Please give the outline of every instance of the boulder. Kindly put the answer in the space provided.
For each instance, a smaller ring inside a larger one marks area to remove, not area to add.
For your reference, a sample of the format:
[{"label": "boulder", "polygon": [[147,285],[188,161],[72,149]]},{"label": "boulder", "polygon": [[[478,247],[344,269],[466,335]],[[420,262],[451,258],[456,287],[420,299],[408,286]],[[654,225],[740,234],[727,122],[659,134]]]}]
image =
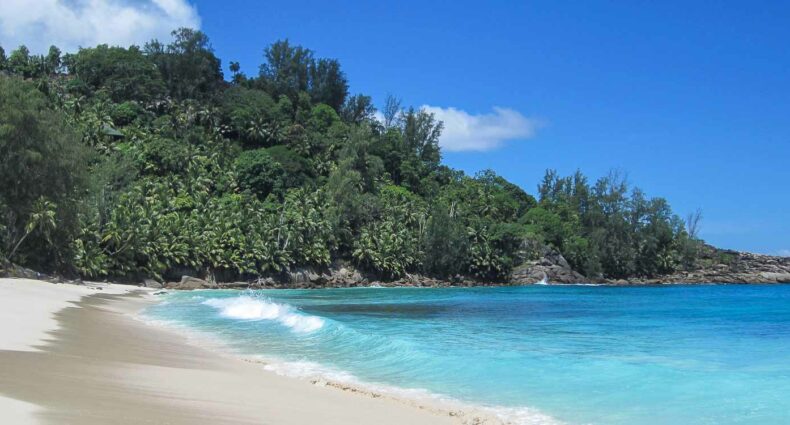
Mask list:
[{"label": "boulder", "polygon": [[216,284],[195,277],[183,275],[180,282],[172,282],[167,284],[167,288],[172,289],[186,290],[201,289],[209,289],[218,287]]},{"label": "boulder", "polygon": [[510,281],[511,284],[533,284],[541,281],[545,279],[551,283],[582,283],[588,281],[584,276],[572,269],[566,259],[556,250],[546,251],[541,258],[532,261],[528,261],[517,267],[513,270]]},{"label": "boulder", "polygon": [[244,289],[248,288],[252,285],[251,284],[247,282],[238,281],[236,282],[222,283],[217,285],[221,288],[234,289]]},{"label": "boulder", "polygon": [[292,271],[287,272],[287,276],[288,282],[295,287],[311,287],[317,284],[322,284],[326,282],[326,277],[309,268],[299,268]]},{"label": "boulder", "polygon": [[144,287],[151,288],[159,289],[163,288],[163,284],[153,279],[144,279],[143,284]]}]

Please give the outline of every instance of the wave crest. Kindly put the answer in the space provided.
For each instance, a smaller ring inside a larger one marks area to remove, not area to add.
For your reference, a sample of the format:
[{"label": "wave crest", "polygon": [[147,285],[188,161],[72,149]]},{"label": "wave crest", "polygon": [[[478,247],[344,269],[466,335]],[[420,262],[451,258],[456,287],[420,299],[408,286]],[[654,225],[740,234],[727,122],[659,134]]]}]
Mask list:
[{"label": "wave crest", "polygon": [[240,296],[240,297],[204,300],[202,304],[207,305],[219,310],[221,316],[233,319],[246,320],[274,320],[296,332],[307,333],[323,328],[324,320],[320,317],[299,314],[292,306],[276,303],[260,298],[255,298],[248,296]]}]

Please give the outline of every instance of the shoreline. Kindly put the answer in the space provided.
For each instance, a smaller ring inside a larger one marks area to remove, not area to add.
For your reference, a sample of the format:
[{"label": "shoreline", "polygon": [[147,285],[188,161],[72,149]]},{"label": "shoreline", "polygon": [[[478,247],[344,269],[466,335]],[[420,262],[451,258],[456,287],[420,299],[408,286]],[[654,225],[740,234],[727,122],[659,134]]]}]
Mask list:
[{"label": "shoreline", "polygon": [[[509,278],[502,281],[487,281],[469,276],[433,277],[415,273],[388,280],[362,271],[347,262],[337,261],[326,267],[297,267],[291,270],[257,276],[235,276],[220,273],[216,276],[210,272],[186,269],[179,270],[178,274],[170,273],[162,282],[143,277],[106,277],[104,281],[130,286],[140,286],[152,289],[310,289],[368,287],[460,287],[523,286],[535,284],[609,286],[642,286],[720,284],[724,285],[757,284],[790,284],[790,258],[719,249],[706,245],[705,264],[691,269],[651,277],[635,276],[624,278],[588,278],[573,270],[560,252],[550,252],[540,259],[526,262],[514,268]],[[12,264],[0,264],[0,278],[19,278],[64,283],[83,283],[80,279],[73,280],[57,275],[50,276]]]},{"label": "shoreline", "polygon": [[[411,409],[417,409],[444,416],[445,415],[460,419],[459,423],[477,425],[510,425],[525,424],[556,425],[561,422],[535,409],[528,407],[512,407],[479,405],[459,400],[447,395],[435,393],[425,389],[404,387],[361,380],[349,372],[318,363],[287,360],[270,356],[240,353],[219,337],[206,332],[176,322],[149,318],[141,314],[134,317],[149,326],[175,333],[185,338],[191,345],[214,352],[223,357],[252,364],[276,375],[321,387],[329,388],[359,397],[388,400]],[[204,290],[193,290],[198,294]],[[305,372],[305,365],[310,370]],[[295,371],[294,366],[301,370]]]},{"label": "shoreline", "polygon": [[[514,287],[545,286],[566,287],[583,286],[618,287],[651,287],[674,286],[749,285],[781,285],[790,284],[790,273],[780,279],[767,281],[751,280],[744,279],[731,281],[698,279],[694,280],[679,279],[673,280],[640,279],[626,280],[586,280],[575,282],[536,281],[532,282],[502,282],[490,283],[481,281],[459,283],[448,281],[432,279],[431,284],[419,281],[397,282],[377,281],[361,283],[338,284],[304,283],[295,285],[283,284],[261,285],[254,282],[207,282],[200,284],[188,286],[181,285],[177,282],[167,282],[150,288],[161,290],[186,291],[193,290],[235,290],[239,291],[252,290],[321,290],[325,289],[384,288],[465,288]],[[142,284],[128,284],[132,286],[146,287]]]},{"label": "shoreline", "polygon": [[[425,389],[404,387],[361,380],[349,372],[314,362],[290,361],[270,356],[240,353],[219,338],[206,332],[166,320],[147,319],[141,315],[138,319],[151,326],[175,333],[187,339],[191,345],[214,352],[223,357],[248,363],[278,376],[349,394],[355,397],[388,400],[406,407],[458,419],[460,424],[477,425],[558,425],[562,422],[531,407],[515,407],[480,405],[456,399],[450,396],[433,392]],[[294,367],[302,370],[296,372]]]},{"label": "shoreline", "polygon": [[235,423],[322,424],[369,423],[460,424],[501,424],[502,420],[482,412],[448,408],[428,401],[418,403],[333,382],[311,382],[265,370],[261,365],[199,346],[179,333],[148,323],[135,315],[153,302],[150,289],[110,284],[74,285],[15,279],[0,279],[0,290],[6,303],[18,305],[16,310],[0,311],[1,335],[11,335],[16,314],[45,300],[48,308],[25,316],[25,320],[41,324],[35,329],[24,329],[14,341],[4,337],[0,347],[0,421],[7,423],[60,424],[150,423],[193,424]]}]

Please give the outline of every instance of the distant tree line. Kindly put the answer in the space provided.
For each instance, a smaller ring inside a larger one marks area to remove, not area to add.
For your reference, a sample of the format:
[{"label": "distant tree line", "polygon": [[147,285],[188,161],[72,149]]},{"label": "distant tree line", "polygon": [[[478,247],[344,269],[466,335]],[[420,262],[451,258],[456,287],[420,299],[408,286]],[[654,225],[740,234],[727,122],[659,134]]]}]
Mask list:
[{"label": "distant tree line", "polygon": [[548,247],[562,251],[574,268],[591,277],[650,276],[679,270],[693,263],[699,241],[661,198],[650,199],[615,172],[591,184],[580,172],[565,178],[549,170],[538,188],[538,200],[488,169],[472,177],[442,165],[439,141],[443,124],[427,111],[403,107],[395,97],[387,98],[379,122],[371,97],[353,94],[338,60],[317,57],[312,50],[280,40],[265,49],[258,76],[246,76],[235,61],[230,63],[231,77],[226,80],[207,36],[198,30],[178,29],[168,44],[154,40],[141,47],[95,46],[64,55],[54,45],[46,55],[32,55],[23,45],[7,56],[0,50],[0,258],[32,268],[90,277],[173,277],[185,270],[216,276],[242,277],[282,271],[299,266],[325,266],[340,258],[387,279],[414,272],[440,277],[463,275],[494,281],[507,279],[514,266],[536,257]]}]

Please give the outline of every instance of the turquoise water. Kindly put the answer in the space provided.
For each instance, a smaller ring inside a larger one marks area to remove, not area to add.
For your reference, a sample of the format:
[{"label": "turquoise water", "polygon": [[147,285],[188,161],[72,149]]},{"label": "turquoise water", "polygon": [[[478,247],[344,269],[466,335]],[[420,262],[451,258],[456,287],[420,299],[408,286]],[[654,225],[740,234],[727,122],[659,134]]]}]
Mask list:
[{"label": "turquoise water", "polygon": [[372,384],[422,390],[479,406],[490,406],[522,423],[554,422],[576,424],[790,424],[790,285],[625,287],[543,286],[499,288],[368,288],[364,289],[176,292],[163,296],[163,302],[145,312],[152,319],[163,320],[214,335],[240,353],[277,360],[272,367],[287,374],[322,374]]}]

